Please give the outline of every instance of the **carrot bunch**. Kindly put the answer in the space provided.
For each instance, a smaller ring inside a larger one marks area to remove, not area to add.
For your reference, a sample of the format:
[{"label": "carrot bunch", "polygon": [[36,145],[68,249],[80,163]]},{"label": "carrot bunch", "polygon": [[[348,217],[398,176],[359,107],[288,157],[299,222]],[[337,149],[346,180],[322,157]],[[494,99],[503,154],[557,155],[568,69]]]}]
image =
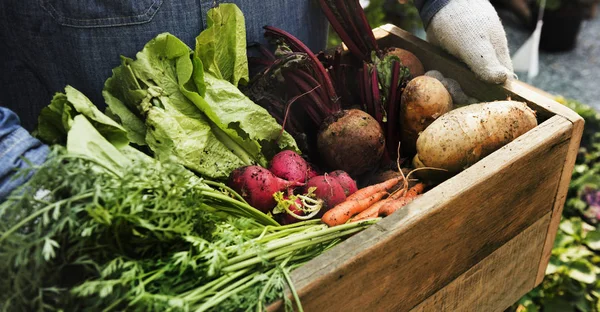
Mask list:
[{"label": "carrot bunch", "polygon": [[[350,196],[343,202],[337,205],[325,213],[322,218],[323,222],[330,226],[334,226],[343,224],[352,219],[352,222],[370,219],[389,215],[395,211],[406,205],[422,194],[425,188],[425,184],[420,182],[409,188],[407,178],[403,176],[399,176],[377,184],[371,185],[358,190]],[[388,192],[401,182],[403,183],[403,187],[391,193]]]}]

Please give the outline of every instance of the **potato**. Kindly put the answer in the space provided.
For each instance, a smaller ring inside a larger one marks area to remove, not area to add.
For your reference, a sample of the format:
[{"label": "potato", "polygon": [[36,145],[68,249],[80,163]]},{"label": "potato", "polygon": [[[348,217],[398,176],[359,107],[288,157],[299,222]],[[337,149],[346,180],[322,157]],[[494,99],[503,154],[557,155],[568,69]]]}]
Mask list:
[{"label": "potato", "polygon": [[408,83],[403,92],[401,98],[400,118],[401,136],[401,143],[402,153],[405,157],[414,155],[417,138],[422,131],[438,117],[452,109],[452,99],[450,94],[439,80],[428,76],[420,76],[413,79]]},{"label": "potato", "polygon": [[422,64],[418,58],[410,51],[398,48],[392,48],[385,53],[396,56],[400,59],[403,66],[406,66],[413,77],[421,76],[425,73],[424,68]]},{"label": "potato", "polygon": [[536,126],[537,122],[535,112],[522,102],[512,101],[496,101],[469,105],[454,110],[445,114],[436,120],[423,131],[419,137],[416,144],[417,154],[413,160],[413,167],[433,167],[448,170],[448,174],[455,174],[470,166],[478,161]]}]

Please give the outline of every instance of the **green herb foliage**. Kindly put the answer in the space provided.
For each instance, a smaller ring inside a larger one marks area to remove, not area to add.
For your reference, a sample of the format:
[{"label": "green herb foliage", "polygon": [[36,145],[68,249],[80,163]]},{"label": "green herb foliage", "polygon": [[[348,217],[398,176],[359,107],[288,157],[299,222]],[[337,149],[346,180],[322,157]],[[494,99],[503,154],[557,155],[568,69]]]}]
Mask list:
[{"label": "green herb foliage", "polygon": [[105,169],[101,162],[70,154],[63,148],[55,147],[48,161],[38,168],[32,179],[0,206],[0,275],[0,307],[7,311],[60,310],[68,311],[91,310],[119,311],[123,310],[148,311],[220,311],[244,309],[264,309],[265,304],[283,295],[290,284],[289,272],[338,242],[341,238],[361,230],[372,222],[356,223],[330,229],[317,220],[286,226],[264,226],[254,218],[242,217],[240,211],[253,209],[225,189],[210,188],[202,179],[190,178],[185,168],[173,163],[143,162],[124,168],[119,176]]}]

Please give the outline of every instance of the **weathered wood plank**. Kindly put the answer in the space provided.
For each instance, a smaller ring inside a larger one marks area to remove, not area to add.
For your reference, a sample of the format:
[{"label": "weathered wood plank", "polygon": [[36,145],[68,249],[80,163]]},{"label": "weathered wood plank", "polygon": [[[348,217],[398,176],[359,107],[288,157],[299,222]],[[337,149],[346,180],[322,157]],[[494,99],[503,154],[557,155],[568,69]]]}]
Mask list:
[{"label": "weathered wood plank", "polygon": [[[407,311],[430,296],[488,256],[501,246],[542,218],[552,210],[564,162],[570,141],[572,124],[564,118],[556,116],[551,118],[534,129],[453,178],[439,185],[406,207],[346,241],[295,271],[292,276],[307,311],[359,311],[364,310]],[[537,271],[537,264],[530,270]]]},{"label": "weathered wood plank", "polygon": [[561,175],[559,187],[555,196],[555,200],[552,217],[549,225],[542,255],[539,265],[535,282],[535,285],[540,284],[544,278],[546,269],[549,262],[556,235],[561,219],[573,170],[576,161],[584,126],[584,122],[583,118],[571,110],[553,100],[551,95],[543,91],[519,82],[514,82],[506,87],[519,96],[529,101],[535,101],[540,105],[546,106],[550,110],[563,117],[571,121],[573,125],[571,139],[569,144],[568,153],[563,166],[563,171]]},{"label": "weathered wood plank", "polygon": [[415,312],[443,311],[454,312],[484,311],[489,312],[502,311],[514,303],[533,287],[536,276],[536,271],[531,269],[537,267],[552,213],[550,211],[538,221],[446,286],[410,311]]}]

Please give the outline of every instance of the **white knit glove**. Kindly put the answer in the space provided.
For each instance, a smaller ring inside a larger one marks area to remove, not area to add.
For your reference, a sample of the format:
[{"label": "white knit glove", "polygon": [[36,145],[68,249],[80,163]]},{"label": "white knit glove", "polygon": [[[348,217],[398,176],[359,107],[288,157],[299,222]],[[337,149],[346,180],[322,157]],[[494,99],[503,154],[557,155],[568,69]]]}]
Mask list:
[{"label": "white knit glove", "polygon": [[466,63],[479,79],[487,82],[499,84],[504,83],[507,79],[515,77],[507,43],[506,34],[497,13],[488,0],[451,0],[434,15],[427,29],[427,41],[443,48]]}]

